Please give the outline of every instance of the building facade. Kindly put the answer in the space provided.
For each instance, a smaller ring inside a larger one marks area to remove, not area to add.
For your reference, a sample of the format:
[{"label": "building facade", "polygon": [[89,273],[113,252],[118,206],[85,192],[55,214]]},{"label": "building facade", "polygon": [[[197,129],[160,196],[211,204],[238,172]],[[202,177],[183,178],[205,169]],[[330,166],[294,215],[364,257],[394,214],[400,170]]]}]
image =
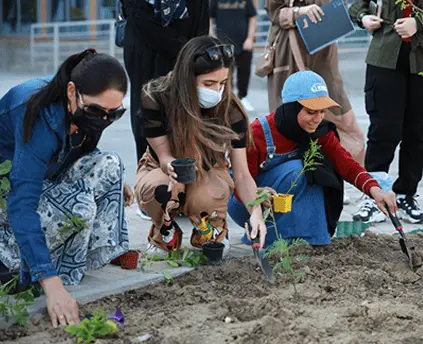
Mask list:
[{"label": "building facade", "polygon": [[0,0],[0,36],[28,36],[30,32],[30,25],[34,23],[74,21],[104,19],[114,19],[115,0]]}]

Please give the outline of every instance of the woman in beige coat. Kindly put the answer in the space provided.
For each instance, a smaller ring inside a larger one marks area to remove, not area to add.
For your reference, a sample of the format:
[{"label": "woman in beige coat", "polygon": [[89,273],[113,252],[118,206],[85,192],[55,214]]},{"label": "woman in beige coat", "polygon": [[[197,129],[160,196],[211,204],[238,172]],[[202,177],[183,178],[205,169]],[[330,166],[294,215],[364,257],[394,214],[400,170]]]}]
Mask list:
[{"label": "woman in beige coat", "polygon": [[314,22],[320,20],[324,14],[320,7],[330,0],[266,0],[266,9],[269,15],[272,25],[268,40],[272,44],[276,42],[275,59],[273,72],[268,77],[268,88],[269,108],[272,113],[281,103],[281,92],[283,84],[288,77],[300,69],[309,69],[321,75],[327,82],[329,93],[336,102],[341,105],[341,109],[332,109],[326,113],[326,118],[336,124],[341,140],[342,145],[351,153],[357,162],[364,166],[364,155],[365,151],[363,134],[356,120],[350,103],[343,86],[343,82],[339,72],[337,47],[335,43],[323,49],[312,55],[308,54],[305,46],[296,28],[295,23],[296,18],[305,14]]}]

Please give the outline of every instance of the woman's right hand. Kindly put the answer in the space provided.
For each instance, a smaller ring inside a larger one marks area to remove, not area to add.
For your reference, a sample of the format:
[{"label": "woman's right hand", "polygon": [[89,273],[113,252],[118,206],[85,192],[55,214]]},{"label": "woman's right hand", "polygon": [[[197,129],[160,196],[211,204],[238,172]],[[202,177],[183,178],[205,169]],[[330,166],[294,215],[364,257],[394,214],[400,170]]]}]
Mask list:
[{"label": "woman's right hand", "polygon": [[57,327],[58,325],[65,326],[79,323],[79,318],[78,303],[65,289],[59,277],[56,276],[50,277],[40,281],[40,283],[47,297],[47,309],[52,322],[53,327]]},{"label": "woman's right hand", "polygon": [[317,23],[317,21],[322,21],[321,17],[325,15],[323,10],[318,5],[314,4],[306,6],[304,6],[299,8],[299,13],[298,11],[299,16],[303,16],[304,15],[308,16],[309,18],[313,23]]},{"label": "woman's right hand", "polygon": [[363,15],[362,22],[363,25],[369,32],[373,32],[377,30],[381,27],[383,21],[384,20],[379,17],[374,15],[365,15],[364,17]]}]

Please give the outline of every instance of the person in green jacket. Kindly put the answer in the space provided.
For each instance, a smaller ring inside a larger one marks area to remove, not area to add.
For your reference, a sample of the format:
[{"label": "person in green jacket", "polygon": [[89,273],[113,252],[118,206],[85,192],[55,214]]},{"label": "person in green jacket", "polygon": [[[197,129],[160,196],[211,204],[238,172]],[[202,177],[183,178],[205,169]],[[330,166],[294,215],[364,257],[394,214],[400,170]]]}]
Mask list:
[{"label": "person in green jacket", "polygon": [[[365,168],[370,172],[381,172],[388,173],[397,147],[401,143],[399,153],[399,175],[392,187],[397,196],[398,216],[412,223],[423,223],[423,215],[415,196],[423,172],[423,120],[420,97],[423,93],[423,77],[418,74],[423,71],[423,24],[417,13],[423,5],[423,0],[407,1],[398,3],[394,0],[384,0],[382,6],[373,11],[375,3],[370,0],[358,0],[349,9],[350,16],[359,26],[368,30],[373,36],[366,60],[365,99],[366,110],[370,119],[370,126],[368,132],[368,143],[365,160]],[[385,220],[385,216],[377,207],[373,200],[367,198],[360,206],[358,211],[354,216],[354,220],[369,222],[381,222]]]}]

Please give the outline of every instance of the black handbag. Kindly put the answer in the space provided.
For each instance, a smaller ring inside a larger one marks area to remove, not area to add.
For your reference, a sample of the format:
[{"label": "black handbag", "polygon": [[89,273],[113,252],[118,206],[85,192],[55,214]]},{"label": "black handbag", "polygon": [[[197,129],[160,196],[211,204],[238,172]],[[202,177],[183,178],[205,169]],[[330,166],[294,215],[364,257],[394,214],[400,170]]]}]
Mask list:
[{"label": "black handbag", "polygon": [[116,0],[116,12],[115,33],[115,43],[117,47],[123,47],[124,43],[124,35],[126,23],[126,20],[123,14],[122,5],[121,0]]}]

